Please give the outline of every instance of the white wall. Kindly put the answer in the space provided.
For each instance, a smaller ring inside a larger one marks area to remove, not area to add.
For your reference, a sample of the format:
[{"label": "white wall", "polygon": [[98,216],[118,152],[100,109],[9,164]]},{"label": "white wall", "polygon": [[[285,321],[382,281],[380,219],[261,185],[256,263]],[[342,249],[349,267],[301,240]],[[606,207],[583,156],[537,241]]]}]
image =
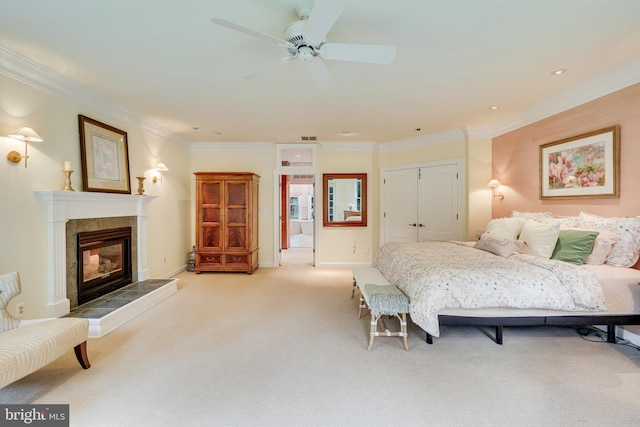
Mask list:
[{"label": "white wall", "polygon": [[[136,125],[93,110],[89,106],[37,89],[6,76],[0,75],[0,170],[0,223],[4,226],[0,240],[0,273],[19,271],[22,283],[22,294],[12,300],[10,310],[19,302],[26,302],[24,319],[44,316],[46,312],[47,272],[45,205],[33,191],[40,190],[61,190],[64,184],[63,161],[70,160],[75,171],[72,176],[72,184],[76,191],[82,191],[78,114],[82,114],[127,132],[132,192],[138,187],[134,176],[136,171],[149,169],[158,162],[164,162],[171,170],[163,173],[162,183],[152,184],[150,179],[146,181],[147,194],[159,197],[150,203],[148,213],[149,254],[148,265],[152,277],[160,277],[180,271],[184,267],[186,254],[190,247],[189,213],[188,150],[165,138],[144,131]],[[9,163],[5,158],[7,151],[14,150],[24,153],[24,144],[4,136],[22,126],[32,127],[41,135],[45,142],[30,144],[28,167],[24,168],[24,161],[18,164]]]}]

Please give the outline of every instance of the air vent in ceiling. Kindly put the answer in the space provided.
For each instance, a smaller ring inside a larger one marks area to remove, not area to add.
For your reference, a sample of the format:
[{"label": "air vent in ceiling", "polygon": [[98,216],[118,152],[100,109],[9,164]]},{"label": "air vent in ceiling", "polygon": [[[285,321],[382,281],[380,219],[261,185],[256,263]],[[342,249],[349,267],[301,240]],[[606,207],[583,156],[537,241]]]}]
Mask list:
[{"label": "air vent in ceiling", "polygon": [[315,136],[301,136],[300,139],[302,141],[316,141],[317,139],[317,137]]}]

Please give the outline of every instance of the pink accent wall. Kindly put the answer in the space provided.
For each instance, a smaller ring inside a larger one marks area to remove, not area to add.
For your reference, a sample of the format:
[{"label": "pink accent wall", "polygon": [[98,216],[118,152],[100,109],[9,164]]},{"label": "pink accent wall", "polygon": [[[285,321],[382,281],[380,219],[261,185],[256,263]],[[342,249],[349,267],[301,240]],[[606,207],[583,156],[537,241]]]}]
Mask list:
[{"label": "pink accent wall", "polygon": [[[504,185],[496,190],[505,194],[504,200],[494,200],[492,214],[493,218],[509,216],[512,210],[543,212],[550,212],[555,215],[572,216],[584,211],[603,216],[640,216],[640,84],[636,84],[619,91],[494,138],[492,145],[492,168],[493,178],[497,179]],[[620,189],[620,198],[552,200],[540,200],[539,195],[539,146],[548,143],[616,125],[620,125],[621,134]]]}]

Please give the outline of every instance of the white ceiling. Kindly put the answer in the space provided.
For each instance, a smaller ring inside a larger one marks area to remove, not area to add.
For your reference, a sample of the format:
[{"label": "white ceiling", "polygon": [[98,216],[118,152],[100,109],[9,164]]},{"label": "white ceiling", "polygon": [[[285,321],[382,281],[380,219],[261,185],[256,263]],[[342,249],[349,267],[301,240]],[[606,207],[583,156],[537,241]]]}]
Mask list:
[{"label": "white ceiling", "polygon": [[[217,16],[280,38],[286,25],[296,20],[295,7],[306,0],[135,0],[85,1],[3,0],[0,4],[0,44],[113,101],[135,115],[150,120],[189,141],[252,142],[298,142],[300,136],[314,135],[321,141],[389,141],[442,132],[467,126],[490,126],[640,58],[640,0],[351,0],[327,36],[327,42],[391,44],[397,47],[396,61],[389,65],[325,61],[337,85],[325,92],[319,90],[301,63],[293,62],[251,81],[241,77],[288,54],[283,47],[210,23]],[[564,75],[551,76],[552,70],[567,69]],[[342,136],[341,131],[352,131],[354,135]]]}]

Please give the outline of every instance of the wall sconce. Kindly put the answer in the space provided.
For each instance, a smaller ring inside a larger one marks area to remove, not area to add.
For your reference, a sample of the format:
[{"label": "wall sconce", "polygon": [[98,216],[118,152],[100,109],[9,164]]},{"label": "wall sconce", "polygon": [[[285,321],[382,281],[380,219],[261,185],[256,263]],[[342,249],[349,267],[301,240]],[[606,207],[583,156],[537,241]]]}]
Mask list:
[{"label": "wall sconce", "polygon": [[[158,163],[153,170],[160,172],[165,171],[167,171],[170,169],[163,163]],[[162,184],[162,177],[161,173],[158,173],[158,175],[158,176],[153,176],[152,181],[154,184],[158,181],[158,177],[159,176]]]},{"label": "wall sconce", "polygon": [[16,151],[11,151],[7,154],[7,158],[10,162],[18,164],[24,157],[25,161],[25,169],[27,166],[28,155],[27,151],[29,142],[42,142],[43,140],[34,130],[28,127],[21,127],[12,134],[7,136],[14,139],[22,140],[25,144],[25,154],[23,155]]},{"label": "wall sconce", "polygon": [[487,185],[487,187],[493,188],[492,189],[493,198],[496,199],[496,198],[502,200],[504,199],[504,194],[500,193],[496,193],[496,188],[502,185],[498,180],[494,179],[492,179]]}]

